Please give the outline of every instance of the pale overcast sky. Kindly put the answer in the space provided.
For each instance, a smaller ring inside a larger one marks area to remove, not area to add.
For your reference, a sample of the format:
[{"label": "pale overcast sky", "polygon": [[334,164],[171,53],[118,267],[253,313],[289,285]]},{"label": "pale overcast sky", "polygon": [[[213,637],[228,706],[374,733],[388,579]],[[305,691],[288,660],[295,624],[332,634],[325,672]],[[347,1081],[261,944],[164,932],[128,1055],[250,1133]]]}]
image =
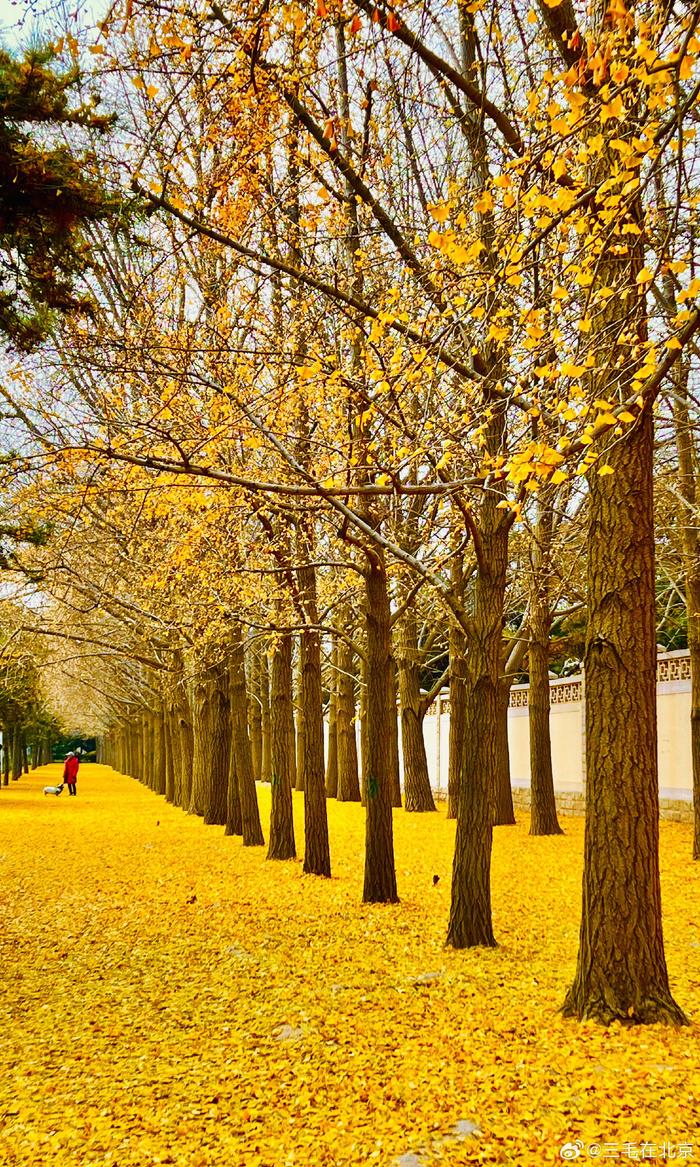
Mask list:
[{"label": "pale overcast sky", "polygon": [[36,14],[41,12],[41,5],[30,3],[25,3],[21,0],[0,0],[0,31],[2,35],[2,40],[5,44],[12,45],[18,41],[23,42],[29,38],[31,34],[41,23]]},{"label": "pale overcast sky", "polygon": [[[107,5],[95,4],[85,0],[13,0],[0,0],[0,33],[5,44],[10,45],[28,41],[34,32],[56,28],[56,15],[63,10],[64,16],[63,27],[70,27],[71,23],[78,17],[83,25],[87,22],[87,15],[90,10],[103,10]],[[53,12],[53,19],[45,17],[46,12]]]}]

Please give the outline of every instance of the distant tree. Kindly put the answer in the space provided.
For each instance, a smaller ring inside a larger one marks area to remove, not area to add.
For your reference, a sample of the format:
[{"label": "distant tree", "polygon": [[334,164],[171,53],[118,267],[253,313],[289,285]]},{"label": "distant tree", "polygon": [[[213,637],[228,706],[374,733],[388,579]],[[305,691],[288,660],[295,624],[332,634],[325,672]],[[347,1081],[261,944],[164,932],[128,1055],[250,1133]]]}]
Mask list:
[{"label": "distant tree", "polygon": [[97,157],[88,144],[93,133],[106,133],[114,118],[96,113],[97,97],[82,100],[78,92],[80,73],[76,67],[64,72],[57,67],[53,48],[32,49],[19,57],[0,49],[0,329],[18,349],[30,349],[44,338],[56,312],[92,311],[89,298],[76,288],[79,275],[90,265],[90,249],[83,230],[89,223],[116,222],[122,215],[123,199],[117,188],[109,189]]}]

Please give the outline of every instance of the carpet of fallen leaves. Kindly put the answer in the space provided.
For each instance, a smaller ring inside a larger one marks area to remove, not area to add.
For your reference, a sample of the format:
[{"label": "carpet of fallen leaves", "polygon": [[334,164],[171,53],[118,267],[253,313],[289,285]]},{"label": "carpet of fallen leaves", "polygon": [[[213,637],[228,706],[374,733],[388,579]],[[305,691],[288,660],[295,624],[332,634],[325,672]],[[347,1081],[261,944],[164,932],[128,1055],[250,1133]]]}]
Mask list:
[{"label": "carpet of fallen leaves", "polygon": [[[301,1167],[555,1162],[567,1140],[623,1148],[623,1144],[690,1144],[700,1159],[700,1046],[697,1023],[685,1030],[604,1028],[562,1020],[557,1011],[573,973],[577,948],[583,823],[565,819],[565,837],[530,839],[526,820],[495,832],[493,886],[498,949],[455,953],[444,948],[454,827],[443,815],[394,814],[400,906],[362,906],[363,810],[357,805],[329,803],[334,879],[303,877],[299,862],[279,863],[170,806],[134,781],[101,766],[82,766],[76,799],[43,797],[42,785],[57,778],[59,766],[45,767],[0,791],[0,951],[4,1022],[0,1047],[0,1164],[39,1167],[152,1167]],[[697,917],[700,865],[692,863],[690,827],[663,822],[661,836],[667,953],[674,995],[692,1017],[700,1019],[700,928]],[[298,845],[302,842],[302,796],[295,794]],[[269,789],[259,790],[264,823],[269,813]]]}]

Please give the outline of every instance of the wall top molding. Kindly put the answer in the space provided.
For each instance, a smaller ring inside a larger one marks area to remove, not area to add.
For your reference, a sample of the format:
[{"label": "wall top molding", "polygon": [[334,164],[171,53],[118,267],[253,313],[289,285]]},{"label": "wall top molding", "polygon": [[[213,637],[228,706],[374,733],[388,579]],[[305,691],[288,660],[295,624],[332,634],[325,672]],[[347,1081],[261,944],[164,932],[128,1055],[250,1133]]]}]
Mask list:
[{"label": "wall top molding", "polygon": [[[672,682],[691,682],[690,654],[686,648],[657,654],[657,684]],[[584,673],[581,673],[562,678],[551,678],[550,683],[550,704],[572,704],[582,702],[584,694]],[[511,689],[509,704],[511,708],[526,708],[528,704],[529,685],[514,685]],[[449,715],[450,711],[449,687],[440,693],[427,712],[431,715],[444,714]]]}]

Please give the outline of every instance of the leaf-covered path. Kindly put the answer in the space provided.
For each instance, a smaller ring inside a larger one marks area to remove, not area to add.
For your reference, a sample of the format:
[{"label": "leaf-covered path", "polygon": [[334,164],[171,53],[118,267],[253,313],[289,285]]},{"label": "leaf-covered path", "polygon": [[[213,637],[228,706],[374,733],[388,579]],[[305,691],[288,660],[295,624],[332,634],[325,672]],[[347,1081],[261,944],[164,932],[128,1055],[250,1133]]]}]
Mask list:
[{"label": "leaf-covered path", "polygon": [[[134,781],[95,765],[81,767],[78,799],[43,797],[42,786],[60,773],[57,765],[37,771],[0,792],[0,965],[3,981],[3,1038],[0,1048],[0,1163],[25,1167],[144,1167],[163,1162],[189,1167],[317,1167],[324,1165],[556,1162],[563,1142],[577,1139],[604,1144],[691,1144],[700,1158],[700,1046],[696,1024],[686,1030],[599,1028],[562,1020],[556,1013],[573,973],[577,948],[582,822],[565,820],[565,838],[529,838],[526,824],[496,830],[493,891],[498,950],[455,953],[444,948],[454,826],[440,815],[395,815],[400,906],[362,907],[363,810],[357,805],[329,803],[334,879],[302,877],[300,863],[278,863],[173,808]],[[663,822],[661,836],[668,963],[675,997],[693,1018],[700,1018],[700,928],[697,913],[700,865],[690,862],[690,826]],[[301,841],[301,796],[295,795],[298,846]],[[269,791],[260,789],[263,822],[269,814]]]}]

